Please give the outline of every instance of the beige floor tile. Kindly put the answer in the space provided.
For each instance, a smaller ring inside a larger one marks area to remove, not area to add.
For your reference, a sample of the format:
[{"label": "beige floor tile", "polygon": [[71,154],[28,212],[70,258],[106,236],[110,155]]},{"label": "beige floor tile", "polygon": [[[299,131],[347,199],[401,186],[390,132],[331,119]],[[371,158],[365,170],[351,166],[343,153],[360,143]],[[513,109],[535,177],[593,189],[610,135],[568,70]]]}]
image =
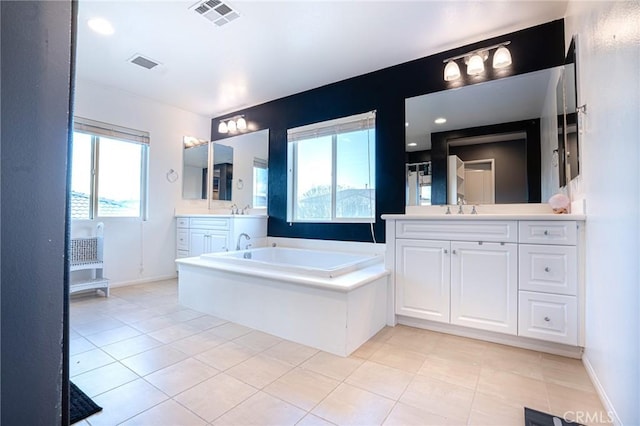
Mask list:
[{"label": "beige floor tile", "polygon": [[606,423],[610,420],[597,394],[593,392],[587,392],[551,383],[546,384],[549,395],[549,400],[550,408],[548,412],[554,415],[563,417],[568,420],[589,423]]},{"label": "beige floor tile", "polygon": [[400,397],[414,377],[414,374],[373,362],[366,361],[355,370],[351,375],[346,378],[345,382],[396,401]]},{"label": "beige floor tile", "polygon": [[155,348],[149,350],[122,360],[121,361],[124,365],[132,370],[140,376],[145,376],[151,373],[181,361],[188,357],[186,354],[175,349],[164,346]]},{"label": "beige floor tile", "polygon": [[450,359],[442,358],[433,354],[429,354],[418,372],[418,374],[475,390],[479,378],[481,367],[479,364],[464,362],[457,359]]},{"label": "beige floor tile", "polygon": [[312,371],[299,368],[295,368],[262,390],[276,397],[307,411],[311,410],[341,383],[336,380]]},{"label": "beige floor tile", "polygon": [[383,425],[388,426],[459,426],[462,424],[460,420],[451,419],[423,410],[423,409],[411,406],[398,402],[393,408],[391,412],[384,421]]},{"label": "beige floor tile", "polygon": [[180,309],[166,316],[175,322],[182,322],[189,321],[203,316],[207,314],[186,308],[182,307]]},{"label": "beige floor tile", "polygon": [[265,351],[265,354],[272,357],[296,366],[299,365],[311,357],[319,352],[319,350],[293,342],[283,340]]},{"label": "beige floor tile", "polygon": [[405,326],[397,326],[393,334],[385,343],[405,349],[411,350],[425,354],[431,352],[442,338],[442,334],[426,330],[422,330]]},{"label": "beige floor tile", "polygon": [[215,335],[200,333],[170,343],[169,346],[173,348],[181,351],[191,356],[196,355],[228,342],[224,339]]},{"label": "beige floor tile", "polygon": [[422,409],[434,414],[461,422],[466,422],[470,412],[474,394],[474,391],[467,388],[446,382],[419,375],[417,375],[407,388],[398,402]]},{"label": "beige floor tile", "polygon": [[364,361],[360,359],[352,358],[346,358],[324,352],[319,352],[300,365],[302,368],[314,371],[337,380],[343,380],[359,367]]},{"label": "beige floor tile", "polygon": [[476,392],[473,402],[469,419],[469,425],[478,426],[492,425],[499,426],[524,425],[524,408],[513,404],[505,403],[503,399],[484,394],[480,392]]},{"label": "beige floor tile", "polygon": [[86,351],[70,357],[69,361],[70,377],[72,377],[106,365],[115,362],[116,360],[104,352],[100,349],[94,349],[92,350]]},{"label": "beige floor tile", "polygon": [[118,362],[115,362],[73,377],[72,382],[82,390],[86,394],[92,398],[100,394],[118,387],[122,385],[138,379],[138,375]]},{"label": "beige floor tile", "polygon": [[137,306],[133,306],[132,308],[126,311],[120,312],[113,314],[113,317],[128,324],[135,323],[149,319],[158,316],[156,312],[150,309],[141,309]]},{"label": "beige floor tile", "polygon": [[96,349],[95,345],[85,338],[81,336],[76,333],[76,337],[70,339],[69,348],[69,355],[72,356],[89,350]]},{"label": "beige floor tile", "polygon": [[71,320],[71,321],[74,326],[74,330],[83,336],[87,336],[93,334],[99,333],[108,330],[124,326],[126,324],[114,318],[108,317],[103,317],[98,320],[93,321],[89,322],[82,322]]},{"label": "beige floor tile", "polygon": [[225,324],[228,321],[209,315],[205,315],[183,322],[186,324],[195,327],[200,330],[203,331]]},{"label": "beige floor tile", "polygon": [[383,328],[370,339],[370,341],[373,341],[381,343],[385,343],[395,332],[398,328],[398,327],[402,327],[404,326],[389,327],[391,326],[386,326]]},{"label": "beige floor tile", "polygon": [[544,362],[541,368],[542,372],[543,380],[547,382],[587,392],[594,393],[596,392],[589,376],[581,362],[577,360],[569,360],[565,363],[559,362],[548,363],[550,362]]},{"label": "beige floor tile", "polygon": [[134,381],[104,393],[94,398],[95,403],[104,409],[88,419],[92,426],[112,426],[120,423],[143,412],[152,407],[168,399],[169,397],[142,379],[138,379]]},{"label": "beige floor tile", "polygon": [[241,363],[253,356],[256,352],[255,350],[239,345],[233,342],[228,342],[201,353],[195,356],[195,358],[206,363],[219,370],[223,371]]},{"label": "beige floor tile", "polygon": [[382,423],[389,413],[394,405],[394,401],[350,385],[342,383],[315,408],[312,410],[312,414],[316,415],[333,423],[341,425],[378,425]]},{"label": "beige floor tile", "polygon": [[249,333],[254,330],[250,328],[234,323],[229,322],[211,329],[209,330],[213,333],[228,340],[232,340]]},{"label": "beige floor tile", "polygon": [[549,403],[547,389],[544,382],[534,379],[506,371],[498,370],[494,370],[487,367],[482,367],[478,384],[477,391],[492,396],[499,398],[506,403],[522,407],[527,406],[538,411],[548,412],[549,408]]},{"label": "beige floor tile", "polygon": [[441,358],[450,359],[455,359],[463,362],[476,363],[481,360],[488,343],[473,339],[450,335],[444,335],[437,344],[431,353]]},{"label": "beige floor tile", "polygon": [[163,343],[144,334],[102,347],[102,349],[110,355],[119,360],[141,353],[147,350],[162,346]]},{"label": "beige floor tile", "polygon": [[335,424],[312,414],[308,414],[300,420],[295,426],[331,426]]},{"label": "beige floor tile", "polygon": [[149,382],[169,396],[173,396],[190,388],[219,373],[219,371],[208,365],[192,358],[189,358],[157,371],[144,377]]},{"label": "beige floor tile", "polygon": [[224,373],[221,373],[177,395],[173,399],[207,421],[211,422],[254,394],[258,390]]},{"label": "beige floor tile", "polygon": [[283,341],[281,338],[259,331],[252,331],[249,333],[244,335],[237,338],[232,341],[239,344],[250,348],[255,350],[259,352],[266,350],[275,345]]},{"label": "beige floor tile", "polygon": [[206,426],[207,422],[173,400],[167,400],[132,418],[122,423],[122,425],[131,426],[166,425],[197,426]]},{"label": "beige floor tile", "polygon": [[281,377],[293,368],[292,365],[264,355],[259,354],[225,371],[230,375],[254,387],[261,389]]},{"label": "beige floor tile", "polygon": [[426,355],[422,353],[406,349],[401,348],[397,346],[391,345],[385,343],[382,347],[371,356],[369,360],[412,373],[416,373],[422,366],[426,359]]},{"label": "beige floor tile", "polygon": [[179,323],[177,324],[148,333],[148,336],[167,344],[198,333],[201,331],[194,326],[190,326],[183,323]]},{"label": "beige floor tile", "polygon": [[163,328],[170,327],[176,324],[166,316],[159,316],[138,322],[132,323],[131,322],[130,326],[139,330],[144,333],[148,333],[159,330]]},{"label": "beige floor tile", "polygon": [[494,344],[486,346],[482,359],[482,365],[495,370],[503,370],[539,380],[543,380],[542,357],[540,352],[501,345]]},{"label": "beige floor tile", "polygon": [[378,341],[370,340],[363,344],[357,349],[348,357],[353,358],[358,358],[367,360],[370,359],[373,354],[383,347],[384,343]]},{"label": "beige floor tile", "polygon": [[263,392],[258,392],[213,422],[214,426],[223,425],[240,425],[247,426],[251,425],[262,426],[269,426],[267,425],[279,426],[294,425],[307,414],[302,410]]}]

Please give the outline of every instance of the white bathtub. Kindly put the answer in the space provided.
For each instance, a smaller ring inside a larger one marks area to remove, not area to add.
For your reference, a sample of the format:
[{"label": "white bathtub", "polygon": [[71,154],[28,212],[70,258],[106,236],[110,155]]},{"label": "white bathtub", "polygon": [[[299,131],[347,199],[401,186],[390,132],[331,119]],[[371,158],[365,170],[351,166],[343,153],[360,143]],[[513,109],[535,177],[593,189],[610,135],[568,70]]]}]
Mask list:
[{"label": "white bathtub", "polygon": [[279,247],[269,247],[267,248],[258,248],[247,250],[206,254],[200,255],[203,260],[221,261],[248,267],[291,272],[298,274],[332,278],[382,262],[384,257],[374,255],[324,251],[316,250],[311,251],[306,249]]},{"label": "white bathtub", "polygon": [[179,283],[179,300],[184,306],[290,340],[342,356],[350,354],[385,326],[389,272],[384,269],[383,256],[275,247],[205,255],[199,257],[178,259]]}]

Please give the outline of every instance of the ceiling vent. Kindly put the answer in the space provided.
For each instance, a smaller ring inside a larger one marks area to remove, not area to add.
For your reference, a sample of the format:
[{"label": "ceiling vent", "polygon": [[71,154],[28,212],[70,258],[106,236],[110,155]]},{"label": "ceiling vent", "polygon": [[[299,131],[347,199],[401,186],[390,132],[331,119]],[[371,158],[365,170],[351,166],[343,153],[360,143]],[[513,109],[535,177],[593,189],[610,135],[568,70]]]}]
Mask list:
[{"label": "ceiling vent", "polygon": [[232,8],[226,3],[219,0],[205,0],[197,3],[189,8],[201,16],[212,22],[218,26],[222,26],[240,17],[239,13]]},{"label": "ceiling vent", "polygon": [[129,59],[129,63],[130,62],[146,69],[152,69],[157,66],[160,65],[159,62],[153,60],[147,57],[145,57],[139,54],[135,55]]}]

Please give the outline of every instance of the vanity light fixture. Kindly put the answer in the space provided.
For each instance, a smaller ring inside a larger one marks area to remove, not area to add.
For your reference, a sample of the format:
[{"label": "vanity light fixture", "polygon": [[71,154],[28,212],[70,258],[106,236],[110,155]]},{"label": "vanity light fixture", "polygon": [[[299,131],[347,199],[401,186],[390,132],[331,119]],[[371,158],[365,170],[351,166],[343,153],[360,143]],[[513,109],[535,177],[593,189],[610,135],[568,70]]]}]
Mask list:
[{"label": "vanity light fixture", "polygon": [[494,69],[501,69],[507,67],[512,64],[512,60],[510,52],[506,46],[510,44],[510,41],[501,43],[443,60],[446,64],[444,70],[444,81],[454,81],[461,77],[459,66],[456,61],[464,58],[464,62],[467,66],[467,74],[472,76],[482,74],[485,69],[484,63],[489,57],[489,51],[496,49],[493,55],[492,65]]},{"label": "vanity light fixture", "polygon": [[243,131],[247,130],[247,123],[243,115],[233,117],[230,119],[221,120],[218,127],[218,132],[223,134],[230,133],[234,133],[237,131]]},{"label": "vanity light fixture", "polygon": [[417,143],[413,142],[412,143],[408,143],[407,146],[412,147],[418,146],[417,145]]}]

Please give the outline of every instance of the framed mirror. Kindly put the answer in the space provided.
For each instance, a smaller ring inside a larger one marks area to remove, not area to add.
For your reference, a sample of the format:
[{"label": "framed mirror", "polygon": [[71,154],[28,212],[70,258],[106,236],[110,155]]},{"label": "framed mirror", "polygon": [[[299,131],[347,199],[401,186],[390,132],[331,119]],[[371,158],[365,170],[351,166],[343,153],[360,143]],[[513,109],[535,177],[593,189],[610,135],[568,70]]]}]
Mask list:
[{"label": "framed mirror", "polygon": [[564,70],[564,92],[565,108],[564,106],[565,120],[566,168],[566,175],[569,180],[575,179],[580,173],[580,163],[578,121],[577,83],[576,66],[576,38],[573,37],[567,53]]},{"label": "framed mirror", "polygon": [[[405,100],[405,112],[407,191],[415,192],[415,177],[410,175],[413,165],[427,163],[430,176],[421,178],[422,184],[430,186],[430,204],[454,204],[459,201],[480,204],[541,202],[541,186],[553,187],[551,180],[558,173],[551,164],[551,151],[557,147],[557,125],[556,87],[562,66],[530,73],[523,74],[423,95]],[[421,197],[407,194],[407,202],[413,205]]]},{"label": "framed mirror", "polygon": [[187,136],[183,137],[183,143],[182,198],[189,200],[207,199],[207,184],[209,177],[209,141]]}]

